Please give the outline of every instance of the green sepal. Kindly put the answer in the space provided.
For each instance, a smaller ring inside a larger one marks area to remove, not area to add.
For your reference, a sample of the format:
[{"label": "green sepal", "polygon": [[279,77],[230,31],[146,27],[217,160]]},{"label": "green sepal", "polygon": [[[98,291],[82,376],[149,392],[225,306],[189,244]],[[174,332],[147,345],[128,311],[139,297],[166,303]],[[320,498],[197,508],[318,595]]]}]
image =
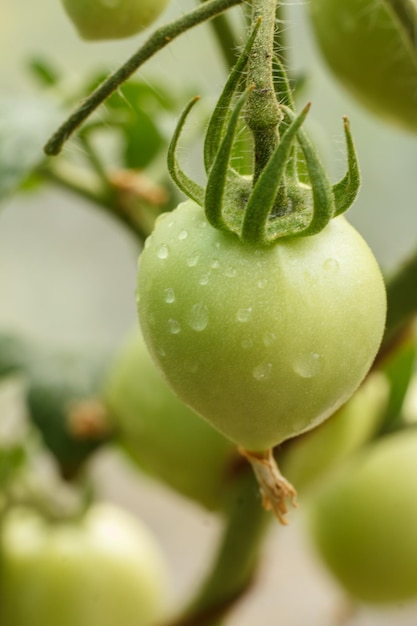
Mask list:
[{"label": "green sepal", "polygon": [[222,140],[224,131],[231,114],[230,105],[242,79],[242,74],[247,64],[249,56],[261,22],[259,18],[249,38],[242,53],[233,68],[230,74],[210,119],[205,138],[204,149],[204,162],[207,175],[208,174],[214,162]]},{"label": "green sepal", "polygon": [[[288,159],[298,132],[308,113],[310,106],[309,103],[303,110],[292,122],[288,127],[270,160],[260,176],[251,194],[246,207],[241,236],[242,240],[249,242],[270,242],[278,238],[292,233],[297,226],[292,217],[297,220],[297,214],[284,216],[284,230],[282,230],[283,220],[279,217],[268,222],[276,200],[277,194],[286,170]],[[267,233],[267,224],[269,228]]]},{"label": "green sepal", "polygon": [[168,149],[167,158],[167,163],[169,172],[173,180],[180,190],[184,192],[184,193],[202,207],[204,203],[204,189],[185,174],[180,166],[176,156],[177,152],[178,141],[187,118],[191,110],[199,99],[198,95],[192,99],[186,106],[181,115],[175,130]]},{"label": "green sepal", "polygon": [[[335,206],[333,192],[325,170],[317,154],[306,133],[300,128],[298,132],[298,141],[303,153],[310,182],[313,202],[312,216],[310,221],[307,226],[292,234],[291,236],[310,236],[316,234],[321,231],[335,214]],[[295,120],[295,114],[287,107],[281,106],[285,113],[291,120]]]},{"label": "green sepal", "polygon": [[230,117],[223,139],[219,148],[214,162],[209,172],[205,196],[204,206],[207,219],[211,225],[220,230],[231,230],[230,225],[225,221],[223,213],[223,207],[227,184],[230,172],[229,163],[237,126],[242,109],[252,88],[250,88],[241,95]]},{"label": "green sepal", "polygon": [[343,213],[351,207],[358,194],[360,186],[360,174],[358,161],[352,135],[350,131],[350,127],[348,117],[343,117],[346,143],[348,168],[346,174],[338,183],[334,184],[332,188],[335,202],[335,216]]}]

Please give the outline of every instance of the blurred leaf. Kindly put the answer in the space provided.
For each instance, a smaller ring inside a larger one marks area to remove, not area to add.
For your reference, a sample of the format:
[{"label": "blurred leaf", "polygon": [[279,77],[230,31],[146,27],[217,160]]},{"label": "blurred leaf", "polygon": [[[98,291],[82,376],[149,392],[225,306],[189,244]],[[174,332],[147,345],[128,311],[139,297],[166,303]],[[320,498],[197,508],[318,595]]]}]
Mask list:
[{"label": "blurred leaf", "polygon": [[12,193],[37,165],[43,161],[44,157],[42,148],[49,135],[55,128],[61,116],[58,107],[48,99],[6,96],[0,98],[0,201]]},{"label": "blurred leaf", "polygon": [[151,117],[141,110],[137,110],[135,116],[135,123],[130,125],[126,125],[124,134],[125,138],[124,155],[125,167],[135,169],[142,169],[146,167],[158,153],[165,144],[165,141]]},{"label": "blurred leaf", "polygon": [[106,418],[99,400],[103,379],[107,374],[108,356],[73,353],[50,352],[46,351],[30,363],[27,372],[27,403],[31,420],[40,432],[44,444],[56,458],[63,476],[69,478],[75,475],[86,460],[109,436]]},{"label": "blurred leaf", "polygon": [[413,374],[416,355],[416,348],[414,338],[410,336],[394,354],[384,366],[384,371],[389,379],[390,387],[390,394],[384,421],[383,432],[388,432],[397,428],[402,420],[402,407],[409,384]]},{"label": "blurred leaf", "polygon": [[0,489],[4,488],[10,481],[18,469],[24,464],[26,457],[25,450],[21,445],[10,448],[0,448]]},{"label": "blurred leaf", "polygon": [[40,85],[45,86],[53,86],[57,85],[61,78],[60,74],[55,65],[54,65],[48,60],[36,57],[29,60],[28,66],[31,73]]}]

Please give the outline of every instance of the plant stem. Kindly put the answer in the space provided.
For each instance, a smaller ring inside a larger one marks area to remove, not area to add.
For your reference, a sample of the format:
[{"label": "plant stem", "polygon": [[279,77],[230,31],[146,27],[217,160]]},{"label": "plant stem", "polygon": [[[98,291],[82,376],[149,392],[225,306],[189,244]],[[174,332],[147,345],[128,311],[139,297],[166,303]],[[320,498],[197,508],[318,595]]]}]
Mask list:
[{"label": "plant stem", "polygon": [[61,126],[48,141],[44,149],[47,155],[57,155],[61,150],[65,142],[71,135],[89,116],[141,66],[155,54],[166,46],[177,37],[193,27],[219,15],[228,9],[241,3],[244,0],[206,0],[201,6],[181,17],[157,29],[133,56],[128,59],[119,69],[108,77],[76,110]]},{"label": "plant stem", "polygon": [[211,571],[191,604],[184,614],[165,626],[222,626],[225,615],[247,590],[253,582],[258,560],[259,551],[268,523],[272,518],[261,506],[259,488],[249,465],[236,479],[233,495],[229,499],[226,521],[223,536]]},{"label": "plant stem", "polygon": [[128,213],[118,209],[111,194],[107,190],[103,193],[98,187],[91,184],[84,184],[81,182],[84,176],[76,168],[72,169],[68,167],[51,168],[47,164],[38,168],[38,173],[45,179],[57,185],[70,191],[94,204],[107,214],[116,219],[124,226],[140,241],[144,241],[148,233],[143,232],[138,223]]},{"label": "plant stem", "polygon": [[[212,20],[211,24],[221,48],[227,68],[230,70],[236,62],[238,57],[236,43],[236,38],[232,27],[228,19],[225,15],[221,15]],[[208,1],[206,0],[200,0],[201,3]]]},{"label": "plant stem", "polygon": [[277,128],[282,116],[274,92],[273,73],[274,34],[275,26],[276,0],[252,0],[252,25],[256,23],[261,16],[262,20],[260,28],[249,58],[247,81],[248,87],[255,86],[248,99],[246,110],[246,121],[254,139],[254,184],[268,162],[278,143],[278,133]]}]

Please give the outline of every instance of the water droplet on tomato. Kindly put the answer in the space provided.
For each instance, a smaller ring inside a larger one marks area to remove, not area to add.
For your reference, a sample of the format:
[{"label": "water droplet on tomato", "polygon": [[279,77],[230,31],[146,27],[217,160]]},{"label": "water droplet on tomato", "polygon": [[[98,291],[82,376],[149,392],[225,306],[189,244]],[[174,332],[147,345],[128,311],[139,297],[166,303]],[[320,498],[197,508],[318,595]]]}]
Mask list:
[{"label": "water droplet on tomato", "polygon": [[232,278],[236,276],[237,275],[237,271],[235,267],[230,266],[228,267],[227,267],[225,271],[225,275],[230,278]]},{"label": "water droplet on tomato", "polygon": [[178,236],[178,239],[181,240],[185,240],[188,236],[188,231],[186,230],[181,230]]},{"label": "water droplet on tomato", "polygon": [[209,320],[209,312],[207,306],[202,302],[200,302],[194,305],[193,305],[189,314],[188,321],[189,326],[194,330],[199,332],[203,331],[207,327]]},{"label": "water droplet on tomato", "polygon": [[144,244],[144,248],[147,249],[151,244],[153,239],[152,235],[149,235],[146,239]]},{"label": "water droplet on tomato", "polygon": [[173,289],[171,288],[167,288],[164,292],[164,301],[167,303],[173,303],[175,300],[175,294]]},{"label": "water droplet on tomato", "polygon": [[245,337],[247,338],[243,338],[241,342],[241,347],[246,350],[251,348],[253,345],[253,340],[249,337]]},{"label": "water droplet on tomato", "polygon": [[218,259],[214,259],[211,264],[211,268],[214,269],[219,269],[220,265],[220,263]]},{"label": "water droplet on tomato", "polygon": [[273,344],[276,340],[276,335],[272,332],[268,332],[264,334],[263,339],[263,344],[267,347],[268,347]]},{"label": "water droplet on tomato", "polygon": [[203,286],[208,284],[209,282],[209,276],[210,275],[206,274],[202,276],[201,277],[199,280],[199,284]]},{"label": "water droplet on tomato", "polygon": [[266,287],[267,283],[267,279],[260,279],[257,284],[258,288],[262,289]]},{"label": "water droplet on tomato", "polygon": [[236,318],[238,321],[243,323],[249,321],[250,318],[252,313],[252,307],[247,307],[249,308],[243,308],[238,310],[236,316]]},{"label": "water droplet on tomato", "polygon": [[254,379],[260,381],[269,379],[271,375],[272,371],[272,364],[270,363],[265,362],[260,364],[255,367],[252,373]]},{"label": "water droplet on tomato", "polygon": [[180,333],[181,329],[180,323],[176,320],[171,318],[168,321],[168,329],[170,333],[175,335],[176,334]]},{"label": "water droplet on tomato", "polygon": [[321,355],[315,352],[308,352],[299,356],[294,363],[293,368],[295,372],[300,376],[304,378],[312,378],[317,375],[320,371],[322,366],[322,359]]},{"label": "water droplet on tomato", "polygon": [[323,266],[324,270],[329,271],[327,272],[335,273],[337,272],[339,268],[339,264],[337,260],[332,258],[329,258],[324,261]]},{"label": "water droplet on tomato", "polygon": [[158,249],[157,254],[158,258],[163,260],[167,258],[169,255],[169,249],[167,245],[166,244],[162,244]]},{"label": "water droplet on tomato", "polygon": [[197,265],[200,257],[199,252],[195,251],[186,259],[186,262],[189,267],[193,267]]}]

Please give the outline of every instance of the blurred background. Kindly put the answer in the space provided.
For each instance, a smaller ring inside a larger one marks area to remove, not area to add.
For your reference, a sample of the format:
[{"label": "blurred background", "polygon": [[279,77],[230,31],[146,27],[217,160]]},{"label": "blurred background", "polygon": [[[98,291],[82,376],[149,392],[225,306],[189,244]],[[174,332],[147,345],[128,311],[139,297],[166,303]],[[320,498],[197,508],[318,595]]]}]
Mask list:
[{"label": "blurred background", "polygon": [[[134,296],[138,247],[130,234],[108,217],[68,193],[50,187],[33,193],[15,195],[0,207],[0,329],[21,332],[40,341],[67,345],[116,347],[136,321]],[[417,214],[415,207],[417,159],[417,140],[382,124],[358,107],[333,80],[322,63],[309,31],[306,3],[288,3],[286,29],[291,71],[307,73],[308,81],[301,97],[313,103],[308,126],[333,179],[344,169],[342,115],[349,115],[359,155],[363,179],[361,195],[348,216],[367,240],[387,274],[417,245]],[[87,43],[80,40],[57,0],[37,0],[36,9],[30,0],[2,0],[0,15],[0,95],[23,95],[29,99],[39,93],[26,69],[31,56],[51,58],[67,77],[68,88],[90,69],[112,71],[131,55],[146,35],[110,43]],[[265,550],[265,558],[256,586],[229,619],[230,626],[252,626],[261,616],[263,626],[329,626],[341,623],[345,608],[343,595],[317,562],[301,531],[301,515],[293,511],[289,528],[273,526]],[[107,452],[99,455],[93,466],[93,476],[104,497],[117,501],[144,518],[158,534],[170,561],[173,574],[173,601],[179,605],[192,591],[203,572],[219,531],[218,519],[134,471],[119,455]],[[205,96],[211,104],[219,93],[226,75],[221,53],[207,24],[181,37],[148,63],[140,76],[151,84],[161,82],[172,88]],[[345,623],[351,626],[413,626],[417,620],[417,606],[402,606],[382,612],[362,608]],[[196,0],[172,0],[160,22],[168,20],[196,5]],[[234,20],[240,25],[240,9],[233,9]],[[74,150],[70,141],[65,150]],[[51,131],[57,123],[51,119]]]}]

